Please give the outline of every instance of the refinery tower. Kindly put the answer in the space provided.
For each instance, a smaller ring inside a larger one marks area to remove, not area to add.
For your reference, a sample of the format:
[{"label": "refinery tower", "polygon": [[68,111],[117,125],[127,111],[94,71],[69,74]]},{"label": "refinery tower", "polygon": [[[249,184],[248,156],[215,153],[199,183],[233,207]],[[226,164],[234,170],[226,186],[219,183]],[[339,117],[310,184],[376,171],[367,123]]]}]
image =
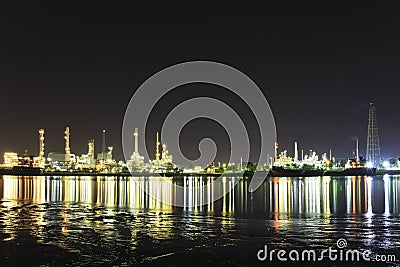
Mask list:
[{"label": "refinery tower", "polygon": [[366,155],[367,165],[370,165],[370,167],[377,167],[380,161],[380,150],[378,132],[377,122],[376,115],[376,109],[373,103],[372,102],[370,103],[369,112],[368,127],[367,140],[367,144]]}]

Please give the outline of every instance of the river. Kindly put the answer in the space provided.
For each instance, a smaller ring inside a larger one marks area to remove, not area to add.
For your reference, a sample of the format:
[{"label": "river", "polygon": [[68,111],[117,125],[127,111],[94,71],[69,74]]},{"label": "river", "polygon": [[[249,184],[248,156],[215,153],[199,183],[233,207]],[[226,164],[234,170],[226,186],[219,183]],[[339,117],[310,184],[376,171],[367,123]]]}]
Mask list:
[{"label": "river", "polygon": [[[186,265],[251,265],[358,266],[396,266],[400,264],[400,176],[350,177],[269,178],[253,193],[248,192],[249,180],[226,176],[221,184],[231,190],[221,198],[207,203],[206,199],[213,199],[213,187],[200,188],[195,185],[213,183],[215,178],[209,177],[188,177],[181,179],[146,177],[88,177],[82,176],[35,177],[1,176],[0,181],[0,266],[113,266],[150,265],[157,266]],[[283,262],[276,258],[260,261],[256,254],[267,245],[268,249],[299,250],[309,249],[322,250],[337,247],[339,238],[346,242],[346,248],[371,251],[371,261],[353,262],[325,259],[321,262]],[[175,207],[176,195],[174,189],[178,184],[186,189],[183,207]],[[381,255],[396,257],[384,262],[376,262]],[[146,193],[143,188],[157,196],[158,200]]]}]

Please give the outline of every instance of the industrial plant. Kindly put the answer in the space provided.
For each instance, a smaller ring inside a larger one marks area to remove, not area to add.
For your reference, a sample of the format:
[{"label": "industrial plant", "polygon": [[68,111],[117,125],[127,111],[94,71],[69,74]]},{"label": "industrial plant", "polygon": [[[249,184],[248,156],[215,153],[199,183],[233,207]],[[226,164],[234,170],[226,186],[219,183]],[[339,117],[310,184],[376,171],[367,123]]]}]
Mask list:
[{"label": "industrial plant", "polygon": [[275,153],[274,158],[270,158],[270,165],[274,167],[290,167],[293,169],[316,169],[363,168],[400,169],[400,162],[398,158],[394,158],[390,160],[385,160],[381,158],[376,114],[376,108],[371,101],[369,108],[366,152],[365,154],[365,158],[359,156],[359,139],[355,137],[355,152],[353,157],[339,160],[332,156],[332,149],[329,150],[329,156],[325,152],[320,158],[315,151],[311,150],[306,155],[303,149],[301,151],[301,157],[299,157],[298,143],[294,141],[294,156],[292,157],[288,155],[286,149],[278,154],[278,142],[275,142]]},{"label": "industrial plant", "polygon": [[64,133],[64,152],[50,152],[45,157],[45,129],[38,130],[39,152],[37,156],[29,156],[26,152],[21,156],[14,152],[4,152],[4,163],[1,165],[2,169],[23,168],[33,168],[42,172],[72,172],[97,173],[216,173],[226,172],[261,171],[278,169],[283,174],[299,170],[333,170],[363,168],[399,169],[399,159],[385,161],[380,158],[380,150],[375,106],[370,102],[368,124],[366,154],[365,158],[359,156],[359,139],[355,138],[355,156],[345,159],[336,159],[332,154],[332,150],[319,156],[316,151],[299,149],[298,141],[294,142],[294,155],[288,155],[287,150],[279,151],[279,144],[275,141],[275,152],[273,157],[268,157],[268,161],[262,166],[255,166],[251,163],[235,163],[231,162],[214,165],[214,162],[208,166],[197,166],[190,168],[175,165],[166,144],[161,144],[158,131],[155,136],[155,156],[146,163],[143,156],[139,153],[139,140],[138,127],[133,130],[133,151],[131,157],[125,162],[115,160],[113,156],[113,146],[106,146],[106,130],[102,130],[101,151],[95,155],[95,139],[88,140],[86,154],[78,155],[71,152],[70,140],[71,132],[70,127],[66,127]]},{"label": "industrial plant", "polygon": [[45,129],[39,129],[39,156],[28,156],[26,153],[21,156],[14,152],[4,152],[4,162],[0,167],[10,169],[17,167],[35,168],[43,170],[46,172],[65,172],[78,171],[92,173],[104,173],[141,172],[163,173],[180,171],[173,163],[173,158],[169,153],[166,144],[161,144],[158,131],[156,134],[156,149],[155,158],[147,163],[144,162],[144,157],[139,154],[138,139],[138,130],[136,127],[133,134],[134,140],[134,149],[131,157],[126,163],[122,161],[116,161],[113,156],[113,146],[106,146],[106,130],[102,130],[101,152],[95,157],[95,139],[88,140],[87,153],[79,156],[71,152],[70,141],[71,130],[67,125],[64,132],[64,152],[49,152],[45,158]]}]

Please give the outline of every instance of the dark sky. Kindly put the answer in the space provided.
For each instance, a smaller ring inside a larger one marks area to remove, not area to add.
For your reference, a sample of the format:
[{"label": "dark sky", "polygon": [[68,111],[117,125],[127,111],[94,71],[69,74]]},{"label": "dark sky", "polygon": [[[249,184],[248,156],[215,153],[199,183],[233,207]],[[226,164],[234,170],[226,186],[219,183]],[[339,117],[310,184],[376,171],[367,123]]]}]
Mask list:
[{"label": "dark sky", "polygon": [[[210,5],[200,2],[196,4],[177,6],[158,5],[140,6],[134,2],[105,1],[47,2],[29,1],[3,5],[0,12],[0,81],[1,95],[0,112],[2,120],[0,135],[0,152],[13,151],[21,153],[28,148],[31,154],[38,154],[37,131],[40,127],[46,130],[46,152],[63,150],[63,132],[66,125],[71,127],[71,149],[77,154],[86,153],[88,139],[96,138],[97,151],[100,147],[101,128],[108,129],[107,144],[115,146],[117,158],[121,159],[121,127],[125,109],[136,88],[151,75],[164,68],[177,63],[194,60],[212,60],[230,65],[249,75],[262,89],[270,104],[275,116],[280,144],[292,154],[292,142],[298,139],[300,148],[315,149],[319,153],[327,152],[331,148],[337,157],[351,156],[355,136],[360,137],[361,155],[365,154],[368,107],[370,100],[375,101],[382,152],[384,156],[400,156],[400,131],[398,110],[400,77],[400,22],[395,2],[358,3],[348,1],[343,6],[334,2],[318,1],[306,3],[279,1],[279,4],[258,6],[248,5]],[[186,137],[182,137],[186,153],[193,156],[197,153],[190,143],[199,137],[199,128],[187,126]],[[191,92],[203,94],[208,91],[217,91],[205,85],[192,87]],[[223,136],[216,124],[215,135]],[[159,109],[165,114],[168,103]],[[176,101],[178,93],[169,97]],[[156,122],[150,129],[157,129]],[[149,139],[150,146],[155,142]]]}]

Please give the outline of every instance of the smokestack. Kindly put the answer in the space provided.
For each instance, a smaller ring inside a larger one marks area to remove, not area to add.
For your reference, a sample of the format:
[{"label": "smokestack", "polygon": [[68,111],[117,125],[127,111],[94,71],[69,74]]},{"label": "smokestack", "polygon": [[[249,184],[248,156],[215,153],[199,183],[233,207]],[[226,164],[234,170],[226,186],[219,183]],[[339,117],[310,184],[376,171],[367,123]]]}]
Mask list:
[{"label": "smokestack", "polygon": [[106,150],[106,131],[104,128],[102,131],[102,148],[101,152],[104,153],[108,152]]},{"label": "smokestack", "polygon": [[294,142],[294,160],[297,161],[298,161],[298,143],[296,142]]},{"label": "smokestack", "polygon": [[134,151],[137,155],[138,153],[138,128],[135,128],[134,133]]},{"label": "smokestack", "polygon": [[66,127],[64,139],[65,139],[65,154],[70,154],[70,132],[69,127]]},{"label": "smokestack", "polygon": [[359,162],[359,141],[357,137],[356,140],[356,162]]}]

